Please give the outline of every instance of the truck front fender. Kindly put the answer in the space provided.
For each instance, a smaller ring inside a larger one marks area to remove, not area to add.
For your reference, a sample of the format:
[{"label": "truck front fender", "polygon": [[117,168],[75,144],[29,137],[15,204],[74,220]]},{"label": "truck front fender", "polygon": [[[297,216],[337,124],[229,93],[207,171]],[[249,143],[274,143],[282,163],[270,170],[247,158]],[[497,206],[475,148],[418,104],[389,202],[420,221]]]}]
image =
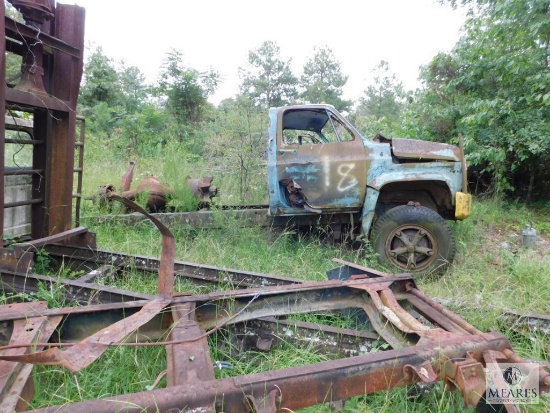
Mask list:
[{"label": "truck front fender", "polygon": [[382,187],[390,183],[395,182],[442,181],[450,188],[452,194],[454,194],[461,189],[461,174],[458,173],[450,175],[447,167],[442,173],[438,171],[424,171],[415,173],[410,170],[398,171],[393,171],[390,173],[380,175],[368,182],[368,186],[378,191],[382,190]]},{"label": "truck front fender", "polygon": [[363,240],[367,237],[373,222],[374,216],[380,193],[384,186],[396,182],[409,182],[436,181],[444,183],[450,190],[452,196],[450,201],[454,206],[455,202],[455,194],[461,189],[461,178],[460,169],[449,169],[448,165],[438,167],[434,165],[430,165],[430,169],[416,172],[409,168],[402,170],[392,170],[391,173],[383,173],[370,180],[369,179],[361,216],[361,231],[358,238]]}]

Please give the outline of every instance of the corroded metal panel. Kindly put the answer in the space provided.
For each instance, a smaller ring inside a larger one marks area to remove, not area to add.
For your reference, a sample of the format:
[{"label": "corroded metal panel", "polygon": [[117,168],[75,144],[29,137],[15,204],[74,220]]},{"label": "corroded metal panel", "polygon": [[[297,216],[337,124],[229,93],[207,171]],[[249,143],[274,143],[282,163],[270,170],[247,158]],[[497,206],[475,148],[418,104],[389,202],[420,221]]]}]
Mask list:
[{"label": "corroded metal panel", "polygon": [[392,139],[391,142],[392,150],[394,155],[400,158],[423,160],[436,160],[453,161],[457,162],[461,160],[461,150],[457,146],[436,142],[408,139]]},{"label": "corroded metal panel", "polygon": [[275,215],[310,213],[313,211],[304,210],[292,203],[280,182],[288,179],[292,180],[300,187],[308,205],[323,212],[357,210],[362,205],[366,189],[366,178],[371,156],[359,133],[336,112],[326,105],[307,105],[299,107],[287,107],[270,111],[270,139],[268,155],[268,173],[270,196],[270,214]]},{"label": "corroded metal panel", "polygon": [[31,238],[40,238],[70,229],[72,218],[73,163],[66,161],[74,159],[76,104],[83,67],[84,29],[84,9],[78,6],[57,4],[52,0],[13,0],[12,4],[21,11],[25,24],[6,18],[2,32],[11,52],[21,56],[22,62],[20,81],[17,85],[4,88],[6,108],[20,110],[32,113],[34,122],[34,138],[46,144],[35,145],[33,153],[33,169],[45,171],[33,177],[32,199],[37,201],[32,206]]},{"label": "corroded metal panel", "polygon": [[[0,116],[0,239],[3,240],[4,230],[4,179],[5,157],[5,121],[4,116]],[[0,85],[0,104],[2,108],[5,108],[5,86],[4,88],[5,80],[6,49],[5,34],[5,4],[3,1],[0,7],[0,32],[3,36],[0,42],[0,78],[2,81],[2,85]]]},{"label": "corroded metal panel", "polygon": [[[25,410],[34,394],[34,390],[32,374],[32,365],[4,360],[0,362],[0,411],[4,412]],[[34,341],[43,343],[49,340],[61,321],[62,315],[56,315],[47,317],[39,314],[47,309],[47,304],[43,302],[35,302],[33,308],[38,309],[38,315],[16,319],[12,324],[9,343],[2,343],[4,336],[0,330],[0,345]],[[0,306],[0,313],[13,312],[26,313],[29,308],[28,304],[21,303]],[[15,356],[27,354],[32,350],[28,347],[16,347],[12,349],[3,351],[2,354]],[[41,350],[43,346],[38,345],[36,349]],[[4,321],[4,325],[9,324]]]}]

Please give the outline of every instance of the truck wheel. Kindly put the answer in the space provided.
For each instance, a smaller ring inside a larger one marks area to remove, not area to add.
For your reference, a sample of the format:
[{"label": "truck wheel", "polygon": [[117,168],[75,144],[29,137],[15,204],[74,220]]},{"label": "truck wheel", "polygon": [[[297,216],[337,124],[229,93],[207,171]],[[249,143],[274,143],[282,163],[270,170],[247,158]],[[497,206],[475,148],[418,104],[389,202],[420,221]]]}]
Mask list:
[{"label": "truck wheel", "polygon": [[401,271],[429,273],[442,271],[453,261],[456,250],[455,240],[451,229],[445,220],[434,211],[426,207],[418,206],[404,205],[390,209],[375,222],[371,237],[371,242],[380,262],[387,262]]}]

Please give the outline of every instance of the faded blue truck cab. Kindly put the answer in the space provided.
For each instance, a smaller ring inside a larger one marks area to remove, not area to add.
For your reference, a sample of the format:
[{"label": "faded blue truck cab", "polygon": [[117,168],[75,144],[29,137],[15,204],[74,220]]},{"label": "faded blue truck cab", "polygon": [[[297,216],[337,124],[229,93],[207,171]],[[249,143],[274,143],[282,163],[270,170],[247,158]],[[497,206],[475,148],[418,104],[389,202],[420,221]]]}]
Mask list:
[{"label": "faded blue truck cab", "polygon": [[453,145],[408,139],[389,139],[379,135],[372,139],[365,138],[340,114],[331,105],[301,105],[269,109],[268,169],[269,213],[276,216],[322,216],[334,223],[348,224],[354,237],[365,240],[370,234],[370,240],[383,261],[388,261],[401,270],[418,271],[431,271],[449,264],[454,256],[455,246],[451,231],[445,220],[464,219],[470,214],[471,196],[467,195],[465,179],[466,168],[461,149]]}]

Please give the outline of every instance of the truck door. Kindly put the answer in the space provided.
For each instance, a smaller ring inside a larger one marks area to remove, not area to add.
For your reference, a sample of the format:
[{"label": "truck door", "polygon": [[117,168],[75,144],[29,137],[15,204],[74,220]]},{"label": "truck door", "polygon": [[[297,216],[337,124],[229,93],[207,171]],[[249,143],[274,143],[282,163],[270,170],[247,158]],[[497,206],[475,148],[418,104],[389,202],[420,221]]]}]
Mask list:
[{"label": "truck door", "polygon": [[[291,179],[301,188],[301,193],[306,197],[308,205],[324,212],[336,212],[356,210],[362,206],[366,191],[367,161],[366,150],[361,137],[338,113],[325,106],[321,107],[284,108],[278,115],[277,148],[277,172],[279,182]],[[288,198],[289,212],[295,213],[301,207]]]}]

